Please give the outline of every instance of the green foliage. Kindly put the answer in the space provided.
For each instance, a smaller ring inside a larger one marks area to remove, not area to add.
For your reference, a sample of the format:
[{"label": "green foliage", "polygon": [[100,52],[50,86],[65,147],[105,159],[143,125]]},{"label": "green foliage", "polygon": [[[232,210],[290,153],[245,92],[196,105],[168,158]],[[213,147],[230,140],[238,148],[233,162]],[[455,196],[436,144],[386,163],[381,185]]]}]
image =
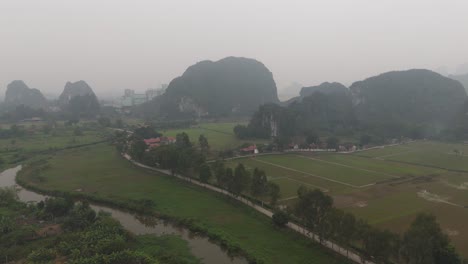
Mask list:
[{"label": "green foliage", "polygon": [[155,130],[156,129],[152,126],[144,125],[146,126],[142,126],[134,130],[133,133],[134,137],[142,138],[143,139],[154,138],[162,136],[162,134]]},{"label": "green foliage", "polygon": [[232,193],[237,196],[239,195],[249,187],[250,181],[250,177],[249,173],[242,164],[238,164],[234,171],[234,176],[228,187],[228,190]]},{"label": "green foliage", "polygon": [[405,262],[409,264],[417,263],[438,264],[456,264],[461,263],[460,257],[454,252],[447,236],[442,231],[434,216],[433,215],[421,213],[415,219],[408,230],[404,234],[401,247],[402,257]]},{"label": "green foliage", "polygon": [[184,132],[181,133],[176,135],[176,145],[181,148],[188,148],[192,147],[192,144],[188,135]]},{"label": "green foliage", "polygon": [[87,202],[81,202],[76,204],[66,217],[62,226],[66,229],[74,231],[75,230],[80,230],[84,229],[92,224],[96,219],[96,215],[95,211],[91,208]]},{"label": "green foliage", "polygon": [[327,142],[327,148],[330,149],[337,149],[339,144],[339,139],[336,137],[333,136],[328,138],[326,144]]},{"label": "green foliage", "polygon": [[2,236],[11,232],[14,230],[15,226],[14,220],[10,217],[6,216],[0,216],[0,235]]},{"label": "green foliage", "polygon": [[141,139],[140,139],[137,138],[132,141],[130,146],[129,153],[132,158],[138,161],[141,161],[144,156],[147,146],[145,142]]},{"label": "green foliage", "polygon": [[208,140],[204,135],[200,135],[198,140],[200,149],[203,154],[206,155],[209,151],[210,147],[208,141]]},{"label": "green foliage", "polygon": [[333,204],[333,200],[330,196],[326,195],[321,191],[317,189],[313,190],[309,190],[302,188],[298,191],[299,202],[298,200],[295,210],[295,214],[300,218],[301,218],[306,227],[318,234],[320,239],[323,239],[327,232],[327,216],[330,212]]},{"label": "green foliage", "polygon": [[160,263],[169,264],[199,264],[202,262],[193,256],[190,251],[191,251],[190,247],[187,241],[183,240],[179,237],[175,235],[164,235],[160,236],[146,235],[136,236],[136,241],[135,248],[151,257],[160,261]]},{"label": "green foliage", "polygon": [[0,206],[6,206],[18,200],[18,196],[15,187],[2,187],[4,188],[0,188]]},{"label": "green foliage", "polygon": [[251,135],[250,130],[246,127],[248,126],[242,125],[236,125],[233,129],[233,131],[237,138],[242,139],[246,139],[250,137]]},{"label": "green foliage", "polygon": [[273,206],[275,206],[277,202],[281,195],[280,194],[280,189],[279,185],[273,182],[268,182],[268,191],[270,198],[270,204]]},{"label": "green foliage", "polygon": [[272,220],[275,225],[279,227],[284,227],[289,221],[289,216],[286,212],[280,211],[276,212],[275,212],[272,217]]},{"label": "green foliage", "polygon": [[40,248],[30,253],[27,258],[28,262],[29,263],[40,264],[45,263],[43,264],[51,263],[56,257],[56,252],[52,249],[42,248]]},{"label": "green foliage", "polygon": [[313,143],[317,143],[318,135],[314,131],[321,131],[329,133],[334,133],[355,127],[356,123],[350,95],[347,93],[333,93],[327,94],[316,92],[300,101],[293,103],[286,107],[281,107],[274,104],[262,105],[252,117],[247,127],[239,126],[234,129],[236,136],[240,138],[247,138],[251,137],[260,138],[264,138],[277,137],[283,145],[290,143],[289,140],[294,136],[305,136],[307,142]]},{"label": "green foliage", "polygon": [[44,205],[44,209],[43,209],[46,216],[56,217],[60,217],[66,215],[73,207],[74,203],[72,199],[70,198],[62,198],[59,197],[55,198],[46,198]]},{"label": "green foliage", "polygon": [[209,181],[212,176],[211,170],[208,164],[204,163],[200,166],[199,178],[201,182],[205,183],[209,182]]},{"label": "green foliage", "polygon": [[267,194],[268,190],[268,184],[266,174],[265,172],[256,168],[255,168],[253,172],[251,186],[251,191],[250,189],[251,194],[255,197],[259,197],[264,195]]}]

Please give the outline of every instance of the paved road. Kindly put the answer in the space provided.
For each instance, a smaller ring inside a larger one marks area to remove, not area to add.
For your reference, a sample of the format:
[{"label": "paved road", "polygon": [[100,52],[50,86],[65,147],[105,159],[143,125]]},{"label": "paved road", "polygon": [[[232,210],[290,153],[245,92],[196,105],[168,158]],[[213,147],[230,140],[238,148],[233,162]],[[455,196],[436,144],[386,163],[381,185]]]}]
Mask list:
[{"label": "paved road", "polygon": [[[155,171],[176,177],[182,180],[187,181],[191,183],[211,190],[223,194],[239,201],[253,208],[259,212],[271,218],[274,212],[255,204],[248,200],[242,197],[238,197],[233,195],[225,190],[214,186],[209,184],[206,184],[194,179],[182,176],[177,174],[173,175],[170,171],[166,170],[159,169],[142,164],[131,159],[131,157],[127,154],[123,154],[123,157],[131,162],[135,165],[149,170]],[[316,235],[305,228],[297,224],[289,222],[287,225],[289,228],[301,234],[302,235],[318,242],[335,252],[340,254],[357,263],[362,264],[373,264],[372,262],[366,261],[362,261],[360,256],[340,246],[329,241],[320,241]]]}]

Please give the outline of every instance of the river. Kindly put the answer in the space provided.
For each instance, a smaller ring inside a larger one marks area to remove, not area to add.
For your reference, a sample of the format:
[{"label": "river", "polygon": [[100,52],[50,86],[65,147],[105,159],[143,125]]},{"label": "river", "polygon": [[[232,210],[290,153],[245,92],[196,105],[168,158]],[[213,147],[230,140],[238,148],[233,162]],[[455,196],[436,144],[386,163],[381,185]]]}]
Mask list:
[{"label": "river", "polygon": [[[104,206],[100,205],[91,204],[92,208],[97,211],[104,211],[109,213],[122,224],[125,229],[137,235],[148,234],[158,235],[171,234],[176,235],[187,241],[193,255],[201,259],[202,262],[206,264],[248,264],[247,260],[240,257],[230,257],[221,247],[202,236],[192,235],[189,230],[165,223],[157,219],[145,217],[139,217],[138,215]],[[21,164],[19,166],[5,170],[0,175],[0,187],[8,187],[15,186],[18,190],[18,196],[21,201],[26,202],[38,202],[48,197],[25,189],[18,186],[15,181],[16,174],[21,170]]]}]

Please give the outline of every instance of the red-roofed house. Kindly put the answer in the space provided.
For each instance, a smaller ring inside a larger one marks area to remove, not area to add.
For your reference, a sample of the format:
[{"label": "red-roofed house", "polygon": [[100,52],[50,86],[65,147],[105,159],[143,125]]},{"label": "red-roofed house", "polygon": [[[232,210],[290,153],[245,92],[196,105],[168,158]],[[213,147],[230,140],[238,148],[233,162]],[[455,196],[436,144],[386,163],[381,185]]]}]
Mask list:
[{"label": "red-roofed house", "polygon": [[156,143],[160,143],[161,141],[162,140],[158,137],[159,138],[154,138],[144,139],[145,144],[148,145],[154,144]]},{"label": "red-roofed house", "polygon": [[151,148],[155,148],[161,146],[161,145],[165,145],[172,144],[176,142],[176,138],[172,137],[156,137],[158,138],[154,138],[144,139],[145,144],[149,147]]},{"label": "red-roofed house", "polygon": [[245,148],[242,148],[241,151],[242,153],[247,154],[257,154],[258,152],[258,150],[255,144],[250,146],[249,146]]}]

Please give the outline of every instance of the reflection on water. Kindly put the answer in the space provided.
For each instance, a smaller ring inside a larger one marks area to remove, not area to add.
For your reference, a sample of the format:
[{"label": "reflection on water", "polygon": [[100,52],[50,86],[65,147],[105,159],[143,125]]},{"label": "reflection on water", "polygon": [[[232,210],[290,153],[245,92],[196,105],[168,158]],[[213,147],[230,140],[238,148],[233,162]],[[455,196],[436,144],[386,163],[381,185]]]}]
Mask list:
[{"label": "reflection on water", "polygon": [[[174,226],[166,223],[153,217],[132,215],[133,214],[119,210],[99,205],[90,205],[94,210],[108,212],[123,225],[124,228],[137,235],[148,234],[161,235],[170,234],[177,235],[188,242],[192,252],[195,256],[202,259],[205,264],[222,264],[226,263],[237,264],[247,264],[246,260],[242,258],[232,258],[216,244],[210,242],[207,238],[194,235],[186,229]],[[15,180],[16,175],[21,169],[21,165],[14,168],[8,169],[0,173],[0,187],[5,187],[16,186],[19,191],[18,194],[20,200],[24,202],[37,202],[45,199],[46,196],[29,191],[17,186]]]}]

